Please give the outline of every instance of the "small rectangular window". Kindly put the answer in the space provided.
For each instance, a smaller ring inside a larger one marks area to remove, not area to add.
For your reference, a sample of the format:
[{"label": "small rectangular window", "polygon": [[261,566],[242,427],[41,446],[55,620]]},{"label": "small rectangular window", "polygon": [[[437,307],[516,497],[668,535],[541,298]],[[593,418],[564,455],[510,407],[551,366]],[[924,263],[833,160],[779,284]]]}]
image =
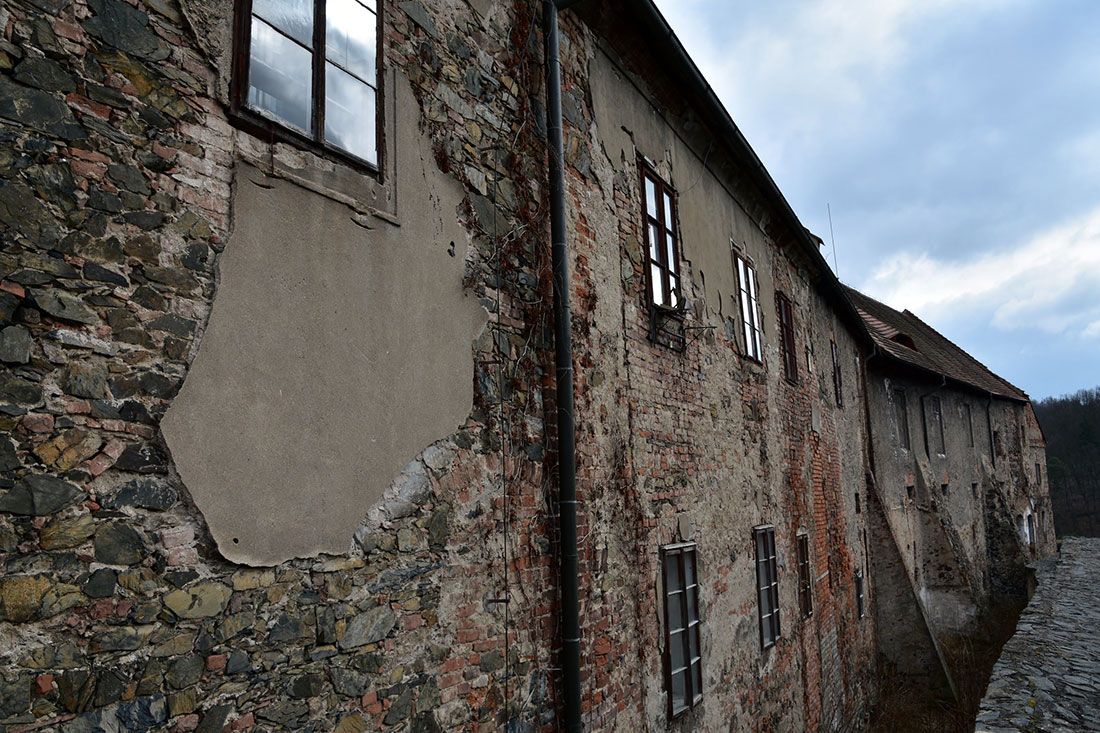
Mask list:
[{"label": "small rectangular window", "polygon": [[779,337],[781,353],[784,369],[784,375],[789,382],[796,383],[798,379],[797,353],[795,345],[795,328],[792,304],[784,293],[777,292],[776,296],[779,327]]},{"label": "small rectangular window", "polygon": [[949,484],[945,483],[941,485],[941,491],[942,495],[946,497],[949,493]]},{"label": "small rectangular window", "polygon": [[915,487],[912,485],[906,485],[906,492],[907,498],[911,503],[915,498]]},{"label": "small rectangular window", "polygon": [[975,482],[971,484],[972,494],[973,498],[978,498],[979,494],[979,484]]},{"label": "small rectangular window", "polygon": [[837,406],[843,406],[843,400],[842,377],[838,347],[834,339],[830,341],[832,358],[835,396]]},{"label": "small rectangular window", "polygon": [[756,553],[757,585],[761,644],[764,650],[774,645],[780,636],[780,623],[778,593],[777,565],[774,526],[754,528],[754,541]]},{"label": "small rectangular window", "polygon": [[861,497],[858,491],[854,493],[855,509],[855,514],[861,514]]},{"label": "small rectangular window", "polygon": [[974,429],[973,425],[971,405],[967,403],[963,405],[964,409],[968,432],[968,447],[975,447]]},{"label": "small rectangular window", "polygon": [[1037,485],[1042,485],[1042,480],[1041,463],[1036,461],[1035,466],[1035,481]]},{"label": "small rectangular window", "polygon": [[855,573],[855,586],[857,613],[859,618],[864,618],[865,614],[864,593],[864,578],[862,570]]},{"label": "small rectangular window", "polygon": [[666,674],[665,678],[670,718],[678,715],[698,703],[702,697],[700,626],[695,543],[672,545],[661,548],[665,602]]},{"label": "small rectangular window", "polygon": [[893,400],[894,414],[899,445],[908,451],[911,447],[907,408],[906,394],[904,390],[896,387],[892,392]]},{"label": "small rectangular window", "polygon": [[926,447],[930,454],[934,453],[941,456],[945,455],[945,444],[941,402],[939,396],[934,395],[925,398],[924,404],[925,430]]},{"label": "small rectangular window", "polygon": [[[757,277],[755,269],[751,263],[734,250],[733,252],[734,264],[738,281],[740,316],[742,323],[742,336],[744,340],[744,355],[758,362],[762,361],[761,332],[761,324],[758,298]],[[731,251],[734,245],[731,239]]]},{"label": "small rectangular window", "polygon": [[813,608],[812,593],[812,578],[810,562],[808,538],[806,534],[798,535],[798,563],[799,597],[800,609],[803,617],[809,617],[812,613]]},{"label": "small rectangular window", "polygon": [[648,297],[651,305],[668,308],[676,308],[680,305],[679,255],[677,214],[674,194],[671,188],[649,168],[642,164],[643,224],[647,250],[647,260]]}]

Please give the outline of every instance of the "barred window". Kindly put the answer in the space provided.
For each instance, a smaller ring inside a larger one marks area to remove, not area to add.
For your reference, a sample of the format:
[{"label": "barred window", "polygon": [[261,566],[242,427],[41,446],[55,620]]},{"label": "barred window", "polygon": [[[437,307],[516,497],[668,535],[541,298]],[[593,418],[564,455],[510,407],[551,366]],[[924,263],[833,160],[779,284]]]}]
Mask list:
[{"label": "barred window", "polygon": [[698,607],[698,588],[696,572],[696,547],[693,543],[662,547],[662,557],[665,601],[666,681],[670,717],[677,716],[699,702],[702,697],[702,685],[700,639],[700,623]]},{"label": "barred window", "polygon": [[811,571],[808,538],[806,534],[798,535],[798,573],[800,609],[803,617],[809,617],[813,613],[812,590],[812,576]]},{"label": "barred window", "polygon": [[753,528],[756,553],[757,585],[761,644],[764,649],[772,647],[780,636],[780,625],[776,552],[774,526]]}]

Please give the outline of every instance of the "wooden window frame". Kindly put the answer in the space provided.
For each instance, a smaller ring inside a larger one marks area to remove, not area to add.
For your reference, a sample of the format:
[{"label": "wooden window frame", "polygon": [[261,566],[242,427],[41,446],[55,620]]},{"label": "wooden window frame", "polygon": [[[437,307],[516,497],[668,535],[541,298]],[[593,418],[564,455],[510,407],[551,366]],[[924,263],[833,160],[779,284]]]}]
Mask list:
[{"label": "wooden window frame", "polygon": [[774,525],[767,525],[753,528],[753,541],[756,558],[757,598],[761,648],[766,650],[774,646],[781,637],[780,613],[778,591],[777,560]]},{"label": "wooden window frame", "polygon": [[905,390],[901,388],[893,388],[892,393],[894,404],[895,417],[898,424],[898,437],[900,447],[906,450],[911,450],[911,437],[909,427],[908,419],[907,396]]},{"label": "wooden window frame", "polygon": [[804,619],[813,615],[812,579],[808,534],[798,534],[797,541],[799,606]]},{"label": "wooden window frame", "polygon": [[[702,699],[701,636],[701,619],[698,594],[698,574],[696,543],[681,543],[662,547],[660,553],[664,606],[664,630],[665,650],[664,654],[665,684],[669,719],[679,716],[699,703]],[[678,674],[684,674],[684,704],[677,704],[673,694],[673,677]],[[682,657],[686,665],[673,669],[672,653],[674,643],[679,644]],[[683,626],[673,630],[671,610],[674,603],[678,605]],[[675,587],[670,587],[669,562],[673,558],[677,564],[678,582]],[[687,570],[690,565],[693,583],[689,583]],[[695,643],[695,655],[690,654],[692,638]],[[694,604],[694,619],[691,613]]]},{"label": "wooden window frame", "polygon": [[841,365],[839,354],[839,349],[835,339],[830,339],[830,343],[833,367],[834,388],[836,404],[839,407],[843,407],[844,402],[843,397],[843,391]]},{"label": "wooden window frame", "polygon": [[[237,0],[235,4],[234,25],[234,49],[231,68],[229,120],[234,126],[264,141],[290,145],[380,179],[384,163],[384,141],[385,97],[383,85],[383,1],[378,0],[373,11],[376,19],[375,74],[373,85],[375,92],[375,149],[377,161],[373,163],[343,149],[324,141],[326,37],[325,12],[327,0],[314,0],[313,37],[309,50],[312,55],[310,108],[312,129],[309,134],[304,134],[253,108],[248,104],[249,75],[251,55],[251,24],[253,0]],[[290,40],[305,48],[296,38]]]},{"label": "wooden window frame", "polygon": [[793,306],[790,300],[784,293],[777,291],[776,295],[777,317],[779,329],[779,337],[781,354],[784,370],[784,375],[787,381],[797,385],[798,377],[797,352],[795,342],[795,327],[793,311]]},{"label": "wooden window frame", "polygon": [[758,363],[763,362],[763,340],[762,321],[759,300],[759,281],[755,267],[750,260],[738,252],[732,238],[730,244],[738,290],[739,319],[741,323],[741,337],[743,341],[742,355]]},{"label": "wooden window frame", "polygon": [[[679,266],[681,252],[678,231],[678,202],[675,190],[659,176],[651,166],[642,159],[639,164],[643,230],[645,249],[644,263],[647,301],[650,307],[670,311],[681,311],[683,303],[681,277]],[[653,277],[653,267],[659,269],[665,302],[656,302]],[[656,218],[650,215],[647,182],[653,182],[654,188]],[[660,247],[655,247],[651,237],[651,225],[656,225],[659,237],[663,240]],[[666,237],[671,237],[673,259],[669,263]],[[665,194],[668,196],[668,212],[664,204]],[[666,222],[666,216],[671,216],[672,222]],[[655,251],[658,258],[652,257]]]}]

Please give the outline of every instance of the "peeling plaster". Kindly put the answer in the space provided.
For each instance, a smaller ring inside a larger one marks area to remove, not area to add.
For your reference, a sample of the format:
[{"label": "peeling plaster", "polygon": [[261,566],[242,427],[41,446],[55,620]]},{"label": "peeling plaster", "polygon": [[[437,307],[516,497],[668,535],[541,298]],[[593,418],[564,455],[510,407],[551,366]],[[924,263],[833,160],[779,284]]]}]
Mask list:
[{"label": "peeling plaster", "polygon": [[[178,468],[224,557],[242,564],[273,565],[295,557],[347,552],[356,528],[397,476],[424,448],[456,431],[471,413],[473,395],[472,342],[486,324],[486,313],[462,287],[464,257],[450,253],[452,242],[469,242],[457,216],[462,199],[460,187],[435,170],[429,144],[412,125],[397,128],[398,148],[408,152],[396,176],[405,216],[398,226],[377,218],[365,229],[348,206],[242,163],[237,167],[233,198],[234,232],[220,260],[220,282],[207,330],[188,378],[161,425]],[[398,119],[415,119],[419,113],[407,84],[397,84]]]}]

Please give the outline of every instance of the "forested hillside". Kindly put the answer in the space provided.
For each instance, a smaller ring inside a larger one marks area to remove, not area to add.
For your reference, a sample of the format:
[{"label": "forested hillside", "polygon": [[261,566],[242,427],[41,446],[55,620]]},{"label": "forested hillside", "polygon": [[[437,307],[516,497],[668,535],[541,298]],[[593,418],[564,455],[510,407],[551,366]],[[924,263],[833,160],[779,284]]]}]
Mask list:
[{"label": "forested hillside", "polygon": [[1046,438],[1050,489],[1057,533],[1061,536],[1070,534],[1100,536],[1100,387],[1057,398],[1049,398],[1033,404]]}]

